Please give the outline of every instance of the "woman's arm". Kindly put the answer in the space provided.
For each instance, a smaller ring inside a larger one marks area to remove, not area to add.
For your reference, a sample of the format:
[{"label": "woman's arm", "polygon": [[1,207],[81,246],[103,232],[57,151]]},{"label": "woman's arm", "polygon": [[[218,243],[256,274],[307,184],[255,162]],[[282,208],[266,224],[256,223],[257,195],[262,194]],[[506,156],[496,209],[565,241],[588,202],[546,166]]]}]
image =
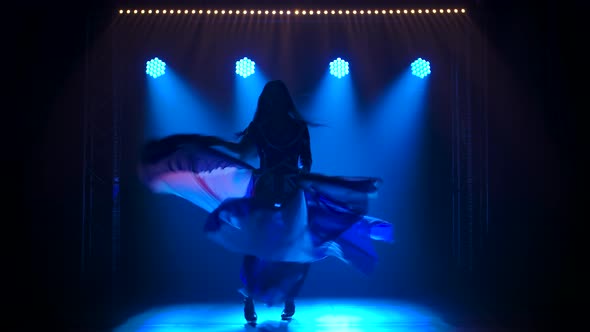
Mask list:
[{"label": "woman's arm", "polygon": [[246,134],[247,135],[242,136],[238,142],[225,142],[224,147],[235,153],[239,154],[240,158],[243,159],[253,157],[256,153],[256,146],[253,139],[250,135]]},{"label": "woman's arm", "polygon": [[300,152],[300,159],[302,170],[305,172],[310,172],[312,164],[311,146],[310,141],[310,137],[309,132],[307,127],[306,126],[303,136],[303,143],[302,148]]},{"label": "woman's arm", "polygon": [[241,159],[252,157],[256,154],[256,146],[254,140],[248,130],[246,130],[238,142],[233,142],[224,140],[214,136],[207,136],[206,141],[208,143],[212,146],[220,146],[225,148],[230,151],[239,155]]}]

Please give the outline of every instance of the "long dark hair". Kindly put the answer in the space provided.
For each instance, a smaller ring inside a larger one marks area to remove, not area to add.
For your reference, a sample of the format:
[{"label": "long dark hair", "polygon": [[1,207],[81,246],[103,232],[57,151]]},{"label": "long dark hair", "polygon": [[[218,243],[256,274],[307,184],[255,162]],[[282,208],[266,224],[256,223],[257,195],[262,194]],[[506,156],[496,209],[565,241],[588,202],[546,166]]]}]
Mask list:
[{"label": "long dark hair", "polygon": [[[314,123],[307,120],[300,114],[295,105],[285,83],[280,80],[274,80],[266,83],[258,99],[257,107],[254,116],[250,125],[255,124],[260,124],[266,121],[272,121],[272,119],[279,119],[282,117],[289,117],[300,123],[310,126],[323,126],[320,124]],[[242,136],[246,134],[248,128],[247,128],[237,134],[237,136]]]}]

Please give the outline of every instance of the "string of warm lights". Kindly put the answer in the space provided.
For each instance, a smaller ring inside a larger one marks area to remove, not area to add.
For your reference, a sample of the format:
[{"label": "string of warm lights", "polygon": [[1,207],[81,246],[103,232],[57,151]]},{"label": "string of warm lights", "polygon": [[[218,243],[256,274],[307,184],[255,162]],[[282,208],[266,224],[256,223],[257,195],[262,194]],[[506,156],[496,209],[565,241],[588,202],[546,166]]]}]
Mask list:
[{"label": "string of warm lights", "polygon": [[238,9],[234,10],[230,9],[141,9],[119,9],[117,14],[126,15],[142,14],[153,15],[170,14],[211,15],[292,15],[299,16],[328,15],[378,15],[433,14],[466,14],[465,8],[442,9],[430,8],[424,9],[420,9],[329,9],[316,9],[302,10],[296,9],[292,10],[288,9],[285,10],[281,9]]}]

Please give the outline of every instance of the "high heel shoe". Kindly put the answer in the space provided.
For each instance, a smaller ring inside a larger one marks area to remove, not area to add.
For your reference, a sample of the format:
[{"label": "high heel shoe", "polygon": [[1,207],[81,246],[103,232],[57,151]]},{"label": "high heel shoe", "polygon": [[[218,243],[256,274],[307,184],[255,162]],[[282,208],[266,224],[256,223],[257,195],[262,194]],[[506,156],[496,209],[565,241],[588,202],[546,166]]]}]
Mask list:
[{"label": "high heel shoe", "polygon": [[291,320],[291,319],[295,312],[295,307],[294,300],[287,300],[285,303],[285,305],[283,311],[281,315],[282,320]]},{"label": "high heel shoe", "polygon": [[257,315],[255,311],[255,307],[252,298],[248,297],[247,296],[244,300],[244,316],[247,322],[251,324],[252,324],[256,323],[257,319]]}]

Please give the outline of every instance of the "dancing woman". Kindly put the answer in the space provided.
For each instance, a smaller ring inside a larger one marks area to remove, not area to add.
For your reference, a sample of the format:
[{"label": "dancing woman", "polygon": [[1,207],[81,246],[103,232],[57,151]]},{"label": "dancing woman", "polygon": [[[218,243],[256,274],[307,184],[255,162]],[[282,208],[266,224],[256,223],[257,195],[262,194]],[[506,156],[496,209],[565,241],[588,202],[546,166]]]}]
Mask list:
[{"label": "dancing woman", "polygon": [[[225,248],[244,255],[240,278],[244,285],[240,291],[244,296],[244,314],[247,321],[253,324],[257,318],[253,301],[259,301],[271,306],[281,302],[285,305],[281,317],[286,320],[291,319],[295,311],[294,301],[305,279],[311,263],[331,256],[336,257],[367,274],[375,267],[377,257],[370,240],[393,242],[392,223],[368,216],[368,197],[376,192],[381,179],[372,177],[352,177],[330,176],[310,172],[312,163],[308,123],[298,112],[285,84],[281,81],[269,81],[259,97],[255,115],[246,129],[239,133],[239,140],[235,142],[226,141],[217,137],[194,134],[177,134],[145,144],[139,167],[141,179],[153,192],[164,194],[173,194],[188,200],[210,213],[203,228],[211,239]],[[259,167],[255,168],[244,161],[253,153],[259,157]]]}]

